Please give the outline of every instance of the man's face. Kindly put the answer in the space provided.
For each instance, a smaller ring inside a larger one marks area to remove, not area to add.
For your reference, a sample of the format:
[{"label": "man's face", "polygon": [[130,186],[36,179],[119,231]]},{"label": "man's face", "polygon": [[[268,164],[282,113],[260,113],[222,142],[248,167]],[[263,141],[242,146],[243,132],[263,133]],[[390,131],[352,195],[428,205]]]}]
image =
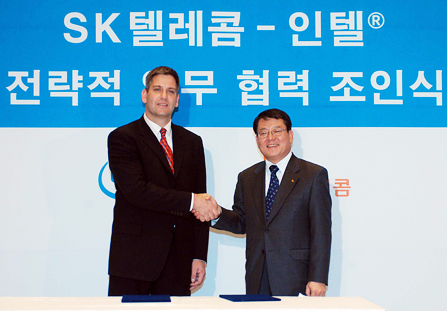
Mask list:
[{"label": "man's face", "polygon": [[142,100],[145,105],[145,111],[148,118],[152,121],[163,127],[165,125],[170,121],[172,114],[175,108],[178,107],[179,96],[176,82],[173,76],[169,75],[162,75],[160,74],[153,77],[152,81],[148,90],[144,89],[142,92]]},{"label": "man's face", "polygon": [[[264,131],[268,131],[268,136],[264,138],[256,136],[256,140],[258,147],[265,158],[271,162],[276,164],[286,156],[291,150],[293,139],[293,131],[287,132],[286,126],[283,120],[279,119],[270,118],[266,120],[260,119],[258,123],[258,128],[257,130],[258,134]],[[272,132],[273,130],[283,129],[280,136],[275,136]]]}]

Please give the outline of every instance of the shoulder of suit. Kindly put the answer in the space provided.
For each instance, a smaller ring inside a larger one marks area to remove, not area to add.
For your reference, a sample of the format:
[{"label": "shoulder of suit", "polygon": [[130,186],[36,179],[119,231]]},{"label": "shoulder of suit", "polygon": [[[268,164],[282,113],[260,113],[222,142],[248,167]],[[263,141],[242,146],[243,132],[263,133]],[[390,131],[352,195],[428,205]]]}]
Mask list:
[{"label": "shoulder of suit", "polygon": [[[116,128],[108,135],[111,135],[115,133],[133,133],[137,131],[140,125],[141,121],[141,119],[139,119],[129,123]],[[144,123],[144,120],[143,121]]]},{"label": "shoulder of suit", "polygon": [[[295,157],[295,158],[298,162],[300,169],[309,170],[319,171],[320,170],[327,170],[322,166],[309,161],[299,158]],[[292,159],[294,158],[293,156]]]},{"label": "shoulder of suit", "polygon": [[177,134],[177,135],[179,134],[182,136],[190,137],[193,138],[202,140],[200,139],[202,138],[198,135],[192,132],[181,126],[171,123],[171,127],[174,135]]},{"label": "shoulder of suit", "polygon": [[256,172],[261,172],[262,170],[265,166],[265,161],[261,161],[247,168],[241,172],[240,173],[241,177],[242,176],[249,174],[252,174]]}]

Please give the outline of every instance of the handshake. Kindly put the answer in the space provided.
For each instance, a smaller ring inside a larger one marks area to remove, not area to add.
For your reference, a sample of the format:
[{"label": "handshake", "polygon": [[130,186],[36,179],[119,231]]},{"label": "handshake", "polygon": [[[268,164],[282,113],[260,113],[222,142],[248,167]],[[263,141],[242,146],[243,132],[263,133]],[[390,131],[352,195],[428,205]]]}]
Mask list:
[{"label": "handshake", "polygon": [[194,204],[193,208],[191,212],[193,213],[196,218],[203,222],[210,221],[219,217],[221,212],[221,209],[214,198],[208,194],[204,193],[200,194],[194,194]]}]

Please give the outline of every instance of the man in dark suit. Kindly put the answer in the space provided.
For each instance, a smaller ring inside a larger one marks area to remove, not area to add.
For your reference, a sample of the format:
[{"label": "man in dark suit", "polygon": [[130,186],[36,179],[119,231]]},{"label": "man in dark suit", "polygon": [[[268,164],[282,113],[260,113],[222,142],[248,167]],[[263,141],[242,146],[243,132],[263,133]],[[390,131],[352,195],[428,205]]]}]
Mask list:
[{"label": "man in dark suit", "polygon": [[327,288],[331,240],[331,200],[329,192],[328,174],[325,168],[295,157],[291,151],[293,136],[292,125],[289,117],[283,110],[271,109],[261,113],[254,121],[253,128],[258,146],[266,160],[247,169],[239,174],[235,192],[233,210],[221,209],[221,214],[214,228],[230,231],[237,234],[246,234],[246,294],[291,295],[305,294],[311,296],[324,296]]},{"label": "man in dark suit", "polygon": [[110,133],[108,141],[109,164],[116,186],[116,199],[109,260],[109,296],[119,296],[127,294],[141,295],[145,294],[190,295],[190,291],[202,284],[204,279],[208,245],[209,223],[198,221],[190,211],[193,209],[208,221],[218,216],[218,208],[206,200],[206,177],[204,152],[201,138],[182,127],[172,124],[171,119],[174,109],[178,107],[179,95],[179,77],[173,69],[161,66],[154,69],[146,76],[146,87],[142,92],[142,100],[145,105],[145,113],[140,119],[119,128]]}]

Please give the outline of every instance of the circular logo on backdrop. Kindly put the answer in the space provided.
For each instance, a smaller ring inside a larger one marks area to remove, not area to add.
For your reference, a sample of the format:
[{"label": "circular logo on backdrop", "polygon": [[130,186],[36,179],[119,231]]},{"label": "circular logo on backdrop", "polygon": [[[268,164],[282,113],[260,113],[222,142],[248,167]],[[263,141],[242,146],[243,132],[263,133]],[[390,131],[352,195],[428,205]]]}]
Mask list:
[{"label": "circular logo on backdrop", "polygon": [[111,198],[115,199],[115,192],[116,190],[114,182],[113,176],[111,173],[107,162],[101,169],[99,173],[98,179],[98,183],[101,190],[104,194]]},{"label": "circular logo on backdrop", "polygon": [[384,16],[380,13],[376,12],[372,13],[371,13],[368,18],[368,23],[371,28],[376,29],[383,27],[385,20]]}]

